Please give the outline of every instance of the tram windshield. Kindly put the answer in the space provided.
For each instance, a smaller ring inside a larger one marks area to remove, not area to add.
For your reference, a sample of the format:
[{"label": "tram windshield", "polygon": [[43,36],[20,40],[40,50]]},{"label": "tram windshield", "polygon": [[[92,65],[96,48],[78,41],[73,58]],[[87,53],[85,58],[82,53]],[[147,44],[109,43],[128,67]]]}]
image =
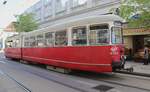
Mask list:
[{"label": "tram windshield", "polygon": [[122,44],[123,42],[122,35],[122,31],[121,27],[112,27],[111,33],[112,43],[113,44]]},{"label": "tram windshield", "polygon": [[104,24],[105,25],[98,25],[90,26],[89,40],[89,44],[92,45],[104,45],[109,44],[109,34],[108,25]]}]

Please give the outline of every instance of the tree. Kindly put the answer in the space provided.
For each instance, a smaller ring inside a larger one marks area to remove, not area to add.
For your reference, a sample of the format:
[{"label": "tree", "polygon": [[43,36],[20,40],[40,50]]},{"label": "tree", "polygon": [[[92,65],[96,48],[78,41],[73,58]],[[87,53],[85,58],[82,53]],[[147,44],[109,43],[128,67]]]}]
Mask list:
[{"label": "tree", "polygon": [[29,13],[25,14],[24,14],[17,16],[17,21],[15,25],[16,31],[19,32],[29,32],[37,29],[38,28],[38,24],[36,22],[33,17],[33,14]]},{"label": "tree", "polygon": [[139,27],[150,28],[150,0],[123,0],[122,4],[120,8],[120,13],[119,15],[125,19],[129,24],[127,25],[130,27],[137,27],[135,28]]}]

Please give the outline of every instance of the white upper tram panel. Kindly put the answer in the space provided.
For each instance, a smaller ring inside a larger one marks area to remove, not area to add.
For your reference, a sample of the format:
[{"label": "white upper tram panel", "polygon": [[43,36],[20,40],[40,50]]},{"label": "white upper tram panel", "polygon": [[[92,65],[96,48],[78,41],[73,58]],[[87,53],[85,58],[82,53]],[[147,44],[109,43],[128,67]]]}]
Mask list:
[{"label": "white upper tram panel", "polygon": [[122,18],[116,15],[115,15],[109,14],[111,15],[98,15],[86,17],[82,17],[75,19],[70,20],[66,20],[60,23],[55,24],[55,23],[52,25],[45,28],[43,28],[30,32],[24,34],[28,35],[33,34],[43,31],[41,32],[53,31],[57,31],[66,29],[72,27],[84,26],[88,25],[99,24],[110,24],[108,23],[112,24],[115,20],[116,21],[122,22],[123,20]]}]

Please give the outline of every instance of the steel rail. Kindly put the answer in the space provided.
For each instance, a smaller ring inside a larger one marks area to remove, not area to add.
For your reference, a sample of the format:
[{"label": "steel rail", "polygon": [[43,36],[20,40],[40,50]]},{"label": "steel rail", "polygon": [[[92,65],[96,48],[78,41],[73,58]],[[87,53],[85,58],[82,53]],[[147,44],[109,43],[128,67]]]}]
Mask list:
[{"label": "steel rail", "polygon": [[[60,79],[56,77],[54,78],[43,75],[41,74],[43,73],[37,73],[36,71],[32,70],[33,71],[28,70],[26,66],[18,67],[11,66],[9,65],[11,68],[18,69],[23,68],[21,70],[29,73],[37,76],[41,78],[43,78],[50,81],[60,84],[67,87],[71,88],[80,92],[99,92],[99,91],[95,89],[89,88],[84,89],[84,88],[80,86],[78,87],[74,87],[73,85],[66,83],[63,82],[59,80]],[[20,83],[18,81],[18,83],[24,87],[24,88],[28,90],[27,92],[32,92],[30,90]],[[46,69],[44,69],[39,67],[33,66],[31,67],[38,68],[44,70]],[[16,64],[13,62],[8,61],[10,60],[4,60],[7,62],[11,62],[9,63]],[[13,80],[17,82],[16,80],[12,78]],[[21,63],[15,63],[18,64],[23,64]],[[31,66],[30,64],[29,66]]]},{"label": "steel rail", "polygon": [[114,72],[118,73],[126,74],[139,76],[146,77],[150,77],[150,74],[143,73],[133,72],[121,71],[116,71]]},{"label": "steel rail", "polygon": [[12,80],[20,87],[26,92],[33,92],[31,90],[21,83],[9,75],[7,73],[3,72],[6,76]]},{"label": "steel rail", "polygon": [[[102,80],[102,79],[97,79],[98,77],[96,77],[96,76],[94,77],[94,76],[90,76],[91,74],[86,75],[86,74],[83,73],[80,73],[80,75],[79,75],[78,74],[76,75],[76,74],[71,74],[77,76],[77,77],[87,78],[87,77],[89,78],[97,81],[101,81],[106,83],[115,84],[115,85],[120,85],[124,87],[135,88],[141,90],[147,91],[150,92],[150,89],[142,88],[141,87],[133,86],[132,85],[127,85],[128,84],[118,83],[118,82],[114,82],[114,81]],[[33,72],[31,71],[28,71],[29,70],[23,69],[25,71],[33,74],[38,76],[47,79],[47,80],[50,80],[60,84],[77,90],[82,92],[87,92],[85,90],[82,89],[74,88],[73,86],[70,85],[66,85],[66,84],[60,82],[52,79],[54,79],[48,78],[46,76],[43,76]],[[39,67],[36,67],[36,68],[39,68]],[[145,77],[147,77],[146,75]],[[35,66],[34,66],[35,67]]]},{"label": "steel rail", "polygon": [[[92,74],[87,74],[81,73],[78,75],[79,74],[76,75],[75,73],[75,76],[84,78],[88,78],[94,80],[104,82],[106,83],[113,84],[125,87],[131,88],[135,88],[141,90],[147,91],[150,92],[150,89],[148,89],[140,87],[130,85],[126,84],[113,81],[110,80],[106,80],[100,79],[98,75],[96,74],[98,73],[92,73],[96,75],[92,76],[89,76]],[[74,75],[74,74],[73,73],[73,75]]]}]

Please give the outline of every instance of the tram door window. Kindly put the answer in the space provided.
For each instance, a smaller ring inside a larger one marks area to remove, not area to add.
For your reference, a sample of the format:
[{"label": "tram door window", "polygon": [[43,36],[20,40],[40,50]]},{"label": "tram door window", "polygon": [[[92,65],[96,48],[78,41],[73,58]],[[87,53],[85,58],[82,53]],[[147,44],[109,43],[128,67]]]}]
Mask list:
[{"label": "tram door window", "polygon": [[73,28],[72,31],[72,45],[87,45],[87,32],[86,27],[81,27],[79,28]]},{"label": "tram door window", "polygon": [[89,39],[90,46],[91,45],[102,45],[109,44],[109,36],[108,25],[92,25],[91,27],[90,25]]},{"label": "tram door window", "polygon": [[49,33],[45,33],[45,41],[46,41],[45,45],[48,46],[54,46],[54,41],[55,43],[54,37],[54,33],[52,32],[47,32]]},{"label": "tram door window", "polygon": [[68,43],[67,32],[65,31],[59,31],[55,33],[55,46],[66,46]]},{"label": "tram door window", "polygon": [[45,44],[44,45],[45,41],[44,43],[44,38],[43,34],[39,34],[41,35],[37,35],[37,46],[40,47],[44,46]]}]

